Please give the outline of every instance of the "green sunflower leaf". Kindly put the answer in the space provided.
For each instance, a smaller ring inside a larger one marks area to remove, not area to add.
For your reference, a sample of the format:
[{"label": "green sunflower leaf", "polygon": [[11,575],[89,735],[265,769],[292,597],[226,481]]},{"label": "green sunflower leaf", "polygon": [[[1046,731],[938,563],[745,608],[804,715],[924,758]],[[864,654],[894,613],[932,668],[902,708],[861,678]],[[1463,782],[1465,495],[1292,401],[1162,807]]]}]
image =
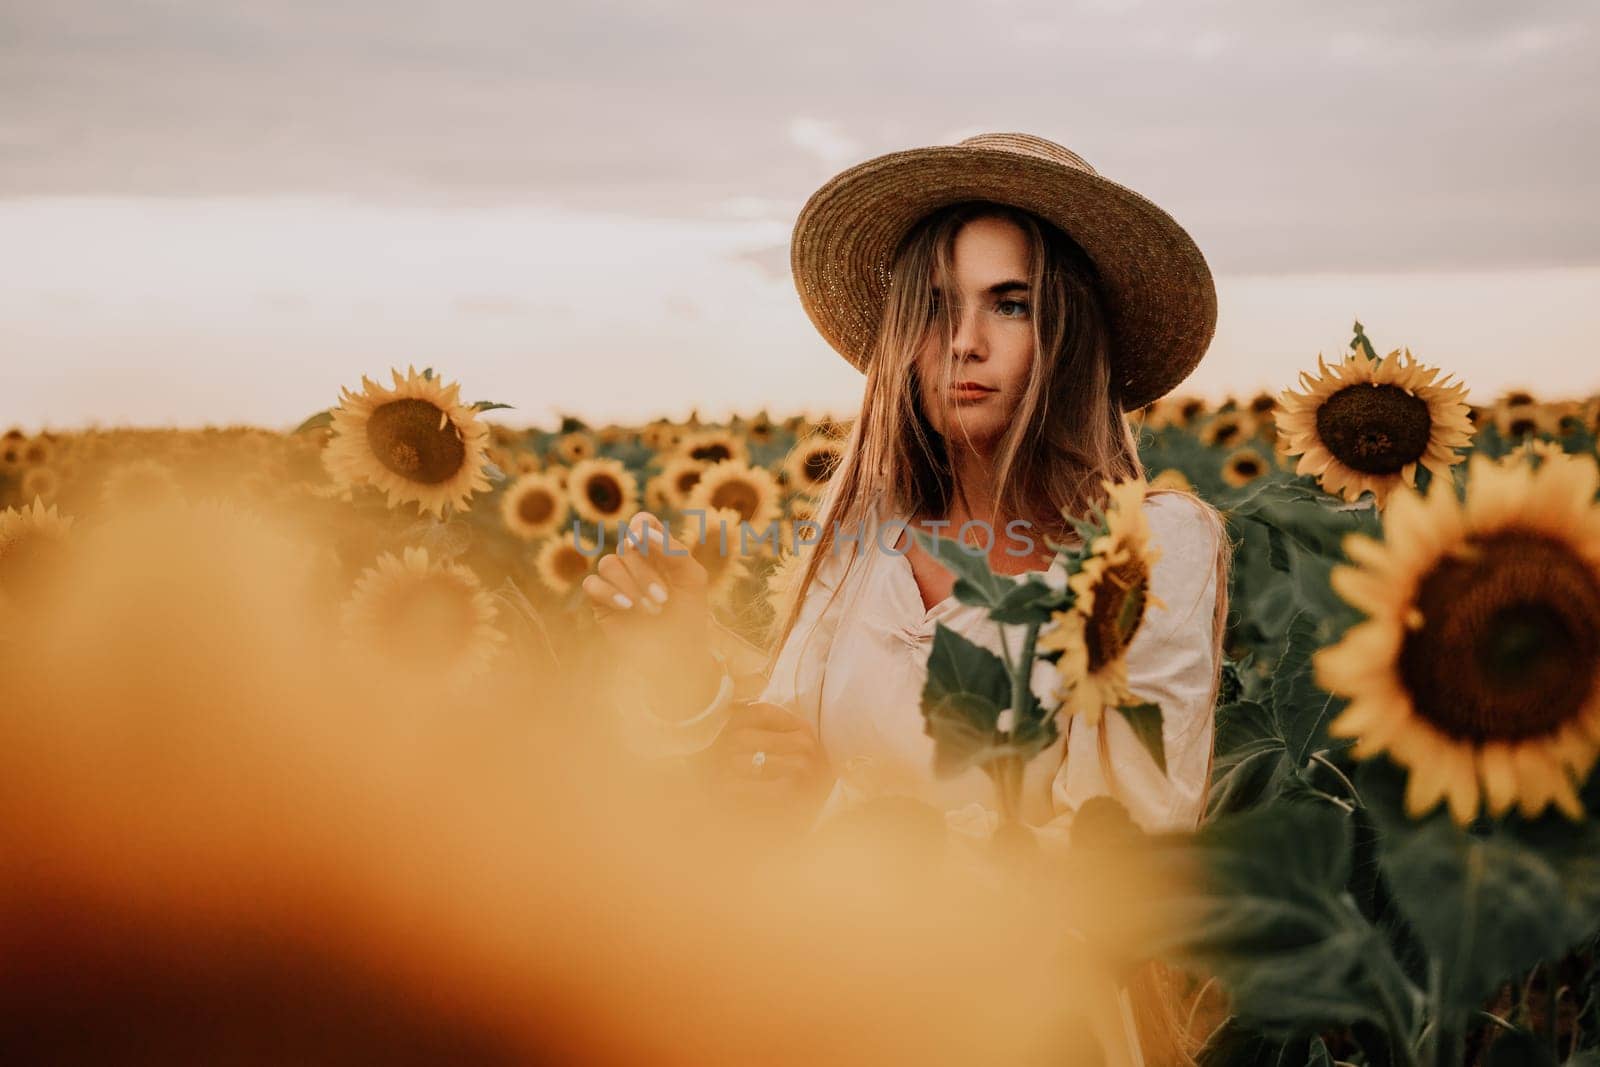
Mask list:
[{"label": "green sunflower leaf", "polygon": [[1384,933],[1364,918],[1345,889],[1350,875],[1351,835],[1349,816],[1327,805],[1283,802],[1208,824],[1176,846],[1202,874],[1197,880],[1182,884],[1155,904],[1166,916],[1164,943],[1151,950],[1181,963],[1194,963],[1216,975],[1229,995],[1241,1024],[1270,1039],[1285,1040],[1334,1026],[1368,1023],[1409,1044],[1418,1023],[1422,998],[1393,955]]},{"label": "green sunflower leaf", "polygon": [[1123,716],[1140,742],[1152,757],[1164,775],[1167,771],[1164,746],[1162,710],[1159,704],[1147,702],[1133,705],[1121,705],[1116,708]]},{"label": "green sunflower leaf", "polygon": [[316,413],[308,417],[291,432],[297,434],[315,429],[331,426],[333,419],[333,413],[330,408]]},{"label": "green sunflower leaf", "polygon": [[1024,625],[1036,623],[1043,624],[1050,619],[1052,611],[1066,609],[1072,601],[1071,591],[1057,591],[1035,574],[1029,574],[1004,596],[990,612],[990,618],[997,623]]},{"label": "green sunflower leaf", "polygon": [[1293,768],[1287,756],[1288,748],[1280,725],[1268,706],[1254,701],[1241,701],[1219,707],[1216,717],[1215,754],[1211,784],[1208,794],[1207,820],[1257,807],[1278,794],[1292,775]]},{"label": "green sunflower leaf", "polygon": [[952,538],[941,536],[936,539],[930,534],[914,527],[907,527],[907,531],[924,551],[931,555],[957,578],[952,594],[962,603],[981,606],[991,609],[998,607],[1015,587],[1015,583],[1005,576],[995,574],[989,566],[986,553],[980,548],[967,546]]},{"label": "green sunflower leaf", "polygon": [[1275,717],[1282,726],[1289,755],[1295,767],[1303,766],[1311,751],[1334,746],[1326,731],[1326,722],[1346,704],[1318,688],[1313,680],[1312,655],[1319,647],[1317,618],[1307,612],[1299,612],[1290,620],[1282,654],[1273,671],[1271,693]]},{"label": "green sunflower leaf", "polygon": [[515,406],[505,403],[484,400],[475,402],[471,406],[474,411],[481,412],[500,409],[511,409]]},{"label": "green sunflower leaf", "polygon": [[1011,702],[1011,682],[1003,662],[990,651],[941,624],[937,625],[927,662],[927,673],[921,697],[925,733],[935,741],[935,772],[942,775],[954,774],[1013,751],[998,734],[999,715]]},{"label": "green sunflower leaf", "polygon": [[1475,1007],[1503,981],[1543,961],[1558,958],[1600,926],[1600,825],[1589,819],[1575,824],[1556,811],[1528,821],[1513,813],[1501,820],[1481,820],[1465,830],[1454,823],[1443,803],[1419,820],[1407,817],[1405,810],[1406,771],[1385,757],[1363,761],[1357,768],[1357,786],[1378,827],[1381,868],[1399,907],[1442,972],[1444,1002],[1463,1012]]}]

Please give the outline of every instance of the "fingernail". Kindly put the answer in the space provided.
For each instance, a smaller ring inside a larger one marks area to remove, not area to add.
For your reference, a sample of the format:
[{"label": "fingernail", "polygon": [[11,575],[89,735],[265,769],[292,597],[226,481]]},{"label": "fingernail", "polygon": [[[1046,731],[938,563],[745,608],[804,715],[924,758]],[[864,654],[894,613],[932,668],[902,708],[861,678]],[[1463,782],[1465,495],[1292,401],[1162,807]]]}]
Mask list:
[{"label": "fingernail", "polygon": [[655,599],[657,603],[664,605],[668,599],[668,595],[666,589],[656,582],[652,582],[649,587],[648,591],[651,597]]},{"label": "fingernail", "polygon": [[628,597],[620,593],[613,595],[613,602],[619,607],[623,609],[630,609],[633,605],[633,601]]}]

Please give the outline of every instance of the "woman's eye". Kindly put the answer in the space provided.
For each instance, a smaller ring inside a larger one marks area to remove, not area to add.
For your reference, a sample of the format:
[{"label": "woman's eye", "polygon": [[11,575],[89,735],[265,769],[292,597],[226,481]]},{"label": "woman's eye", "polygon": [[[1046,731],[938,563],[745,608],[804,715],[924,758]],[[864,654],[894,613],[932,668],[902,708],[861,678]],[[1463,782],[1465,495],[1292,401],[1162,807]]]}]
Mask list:
[{"label": "woman's eye", "polygon": [[1006,300],[997,303],[997,310],[1005,317],[1024,317],[1028,311],[1028,306],[1024,301]]}]

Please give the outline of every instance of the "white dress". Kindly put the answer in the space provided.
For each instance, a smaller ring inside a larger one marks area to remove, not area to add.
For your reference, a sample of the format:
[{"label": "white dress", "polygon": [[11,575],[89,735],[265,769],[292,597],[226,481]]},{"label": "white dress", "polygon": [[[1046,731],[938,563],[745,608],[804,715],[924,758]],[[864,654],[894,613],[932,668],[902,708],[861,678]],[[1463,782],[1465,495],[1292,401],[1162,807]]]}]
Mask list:
[{"label": "white dress", "polygon": [[[816,730],[838,781],[821,818],[864,796],[890,794],[916,797],[946,812],[952,824],[996,819],[1000,803],[994,783],[980,767],[944,778],[933,773],[934,742],[925,732],[920,700],[929,652],[938,623],[999,654],[1000,625],[988,620],[986,609],[948,598],[926,609],[903,546],[892,553],[874,546],[897,544],[899,526],[866,534],[837,599],[827,607],[851,554],[847,547],[824,558],[795,625],[758,697],[796,712]],[[1212,526],[1190,498],[1162,492],[1145,501],[1153,543],[1160,551],[1151,575],[1151,590],[1164,606],[1151,608],[1126,652],[1129,688],[1136,697],[1161,704],[1167,773],[1163,773],[1120,714],[1108,710],[1099,726],[1064,720],[1060,738],[1029,761],[1024,772],[1020,818],[1045,833],[1064,835],[1078,806],[1091,796],[1110,794],[1147,830],[1193,829],[1203,811],[1214,734],[1213,705],[1218,668],[1213,633],[1219,547]],[[732,679],[725,673],[718,695],[704,712],[680,724],[657,719],[638,703],[629,732],[647,751],[658,754],[689,752],[709,746],[734,708]],[[1054,707],[1055,669],[1042,659],[1033,673],[1033,689],[1046,707]],[[1020,649],[1022,626],[1006,626],[1008,646]],[[1066,576],[1054,563],[1045,579],[1059,585]]]}]

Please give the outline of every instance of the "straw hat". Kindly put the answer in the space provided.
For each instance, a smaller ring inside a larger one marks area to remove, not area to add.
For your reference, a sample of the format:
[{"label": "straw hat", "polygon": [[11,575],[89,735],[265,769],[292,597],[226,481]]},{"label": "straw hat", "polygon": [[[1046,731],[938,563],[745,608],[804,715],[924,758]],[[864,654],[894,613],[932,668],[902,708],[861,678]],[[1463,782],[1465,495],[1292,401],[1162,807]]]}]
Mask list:
[{"label": "straw hat", "polygon": [[1198,364],[1214,335],[1217,298],[1210,270],[1194,241],[1166,212],[1137,193],[1103,177],[1074,152],[1043,138],[1019,133],[987,133],[968,138],[956,145],[919,148],[878,156],[841,172],[815,192],[799,214],[791,242],[791,265],[800,300],[813,323],[832,347],[863,372],[888,288],[891,263],[901,241],[918,220],[938,208],[966,200],[990,200],[1028,210],[1056,225],[1077,242],[1097,267],[1113,340],[1113,370],[1124,410],[1133,410],[1174,389]]}]

